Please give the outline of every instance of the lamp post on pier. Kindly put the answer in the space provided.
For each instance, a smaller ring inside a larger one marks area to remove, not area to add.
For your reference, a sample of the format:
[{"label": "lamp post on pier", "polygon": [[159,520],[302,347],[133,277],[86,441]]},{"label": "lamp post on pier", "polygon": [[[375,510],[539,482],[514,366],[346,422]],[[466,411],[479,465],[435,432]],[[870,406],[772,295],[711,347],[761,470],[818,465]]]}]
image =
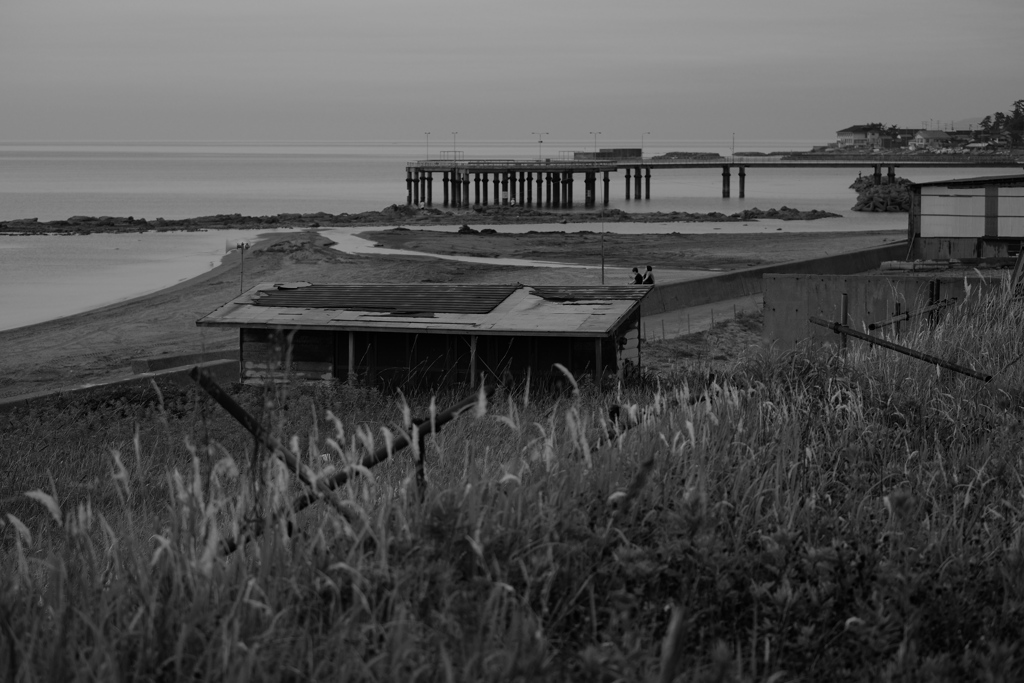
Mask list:
[{"label": "lamp post on pier", "polygon": [[651,134],[650,132],[643,132],[641,135],[641,159],[643,158],[644,140],[644,136]]},{"label": "lamp post on pier", "polygon": [[588,133],[594,136],[594,150],[595,156],[597,153],[597,136],[603,133],[599,132],[601,131],[594,132],[592,131]]},{"label": "lamp post on pier", "polygon": [[452,132],[453,138],[453,162],[456,160],[457,156],[457,149],[456,144],[457,136],[458,132]]},{"label": "lamp post on pier", "polygon": [[429,160],[429,138],[430,132],[425,132],[426,140],[426,159]]},{"label": "lamp post on pier", "polygon": [[531,132],[531,135],[538,135],[538,162],[542,157],[542,136],[551,134],[547,132]]}]

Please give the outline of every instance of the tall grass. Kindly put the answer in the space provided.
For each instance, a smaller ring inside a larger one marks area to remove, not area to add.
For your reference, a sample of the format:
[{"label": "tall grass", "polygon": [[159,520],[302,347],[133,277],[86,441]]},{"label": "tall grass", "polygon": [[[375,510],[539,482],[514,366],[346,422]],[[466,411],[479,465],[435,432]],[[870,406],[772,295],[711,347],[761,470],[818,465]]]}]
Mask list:
[{"label": "tall grass", "polygon": [[[348,482],[335,506],[319,505],[295,517],[286,504],[298,485],[197,396],[182,396],[178,419],[154,405],[151,416],[132,415],[141,437],[131,439],[115,419],[105,426],[119,455],[88,455],[108,472],[102,501],[62,494],[74,477],[62,471],[32,496],[4,500],[5,570],[0,581],[0,671],[17,682],[48,679],[351,680],[1020,680],[1024,673],[1019,643],[1024,606],[1020,401],[1023,306],[1004,292],[961,302],[933,328],[923,324],[900,339],[902,343],[998,374],[996,388],[886,351],[855,344],[844,357],[826,349],[749,357],[720,382],[694,375],[655,389],[633,388],[602,396],[586,384],[570,395],[497,394],[481,415],[465,415],[426,443],[427,490],[420,496],[412,454],[404,453]],[[240,394],[315,471],[351,466],[363,452],[409,426],[408,416],[428,411],[430,397],[410,397],[407,404],[364,388]],[[217,551],[220,538],[235,538],[259,519],[266,531],[226,558]],[[13,431],[24,451],[31,435],[70,428],[53,415],[37,426]],[[174,465],[159,496],[151,483],[156,462]],[[629,430],[604,419],[610,402],[623,404]],[[170,437],[173,427],[185,428],[189,441],[181,448]],[[168,436],[153,436],[164,419]]]}]

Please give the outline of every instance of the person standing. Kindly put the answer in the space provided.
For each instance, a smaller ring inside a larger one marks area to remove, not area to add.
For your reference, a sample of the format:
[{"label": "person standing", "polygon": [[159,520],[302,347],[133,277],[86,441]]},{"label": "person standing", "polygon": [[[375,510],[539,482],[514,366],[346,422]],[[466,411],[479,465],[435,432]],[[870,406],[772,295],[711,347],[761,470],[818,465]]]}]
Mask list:
[{"label": "person standing", "polygon": [[652,267],[648,265],[644,274],[642,278],[641,284],[650,285],[654,285],[654,279]]},{"label": "person standing", "polygon": [[632,268],[633,277],[632,284],[643,284],[643,278],[639,271],[637,267]]}]

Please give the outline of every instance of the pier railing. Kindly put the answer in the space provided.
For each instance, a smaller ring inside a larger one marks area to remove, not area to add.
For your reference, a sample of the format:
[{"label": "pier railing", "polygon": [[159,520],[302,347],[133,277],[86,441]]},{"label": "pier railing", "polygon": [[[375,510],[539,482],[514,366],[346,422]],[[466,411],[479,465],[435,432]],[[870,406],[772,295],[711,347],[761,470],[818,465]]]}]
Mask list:
[{"label": "pier railing", "polygon": [[726,166],[765,167],[837,167],[856,168],[873,166],[906,167],[1024,167],[1024,160],[1006,156],[982,156],[969,158],[934,155],[884,157],[880,156],[842,156],[785,158],[778,155],[764,156],[745,156],[737,155],[708,159],[663,159],[632,157],[613,159],[495,159],[423,160],[407,162],[407,168],[427,171],[457,168],[515,170],[529,170],[543,168],[616,170],[627,167],[680,168],[709,168]]}]

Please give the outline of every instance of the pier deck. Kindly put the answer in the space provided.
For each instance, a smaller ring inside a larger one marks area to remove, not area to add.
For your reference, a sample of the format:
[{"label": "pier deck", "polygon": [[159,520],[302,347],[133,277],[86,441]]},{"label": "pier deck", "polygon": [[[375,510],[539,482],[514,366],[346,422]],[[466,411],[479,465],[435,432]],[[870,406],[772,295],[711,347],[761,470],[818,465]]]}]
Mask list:
[{"label": "pier deck", "polygon": [[549,208],[571,208],[574,204],[574,174],[583,174],[585,208],[596,206],[598,182],[603,186],[603,205],[608,206],[610,174],[625,171],[625,199],[640,199],[642,179],[644,199],[650,199],[650,182],[653,169],[722,168],[722,198],[730,197],[732,168],[738,169],[739,197],[745,197],[746,168],[872,168],[875,184],[881,184],[882,168],[886,167],[889,182],[895,181],[895,168],[1023,168],[1024,160],[1012,156],[912,155],[889,156],[883,155],[737,156],[691,159],[667,159],[632,157],[617,159],[588,158],[519,160],[515,159],[448,159],[412,161],[407,164],[407,203],[433,206],[433,173],[441,173],[444,206],[460,207],[517,204]]}]

